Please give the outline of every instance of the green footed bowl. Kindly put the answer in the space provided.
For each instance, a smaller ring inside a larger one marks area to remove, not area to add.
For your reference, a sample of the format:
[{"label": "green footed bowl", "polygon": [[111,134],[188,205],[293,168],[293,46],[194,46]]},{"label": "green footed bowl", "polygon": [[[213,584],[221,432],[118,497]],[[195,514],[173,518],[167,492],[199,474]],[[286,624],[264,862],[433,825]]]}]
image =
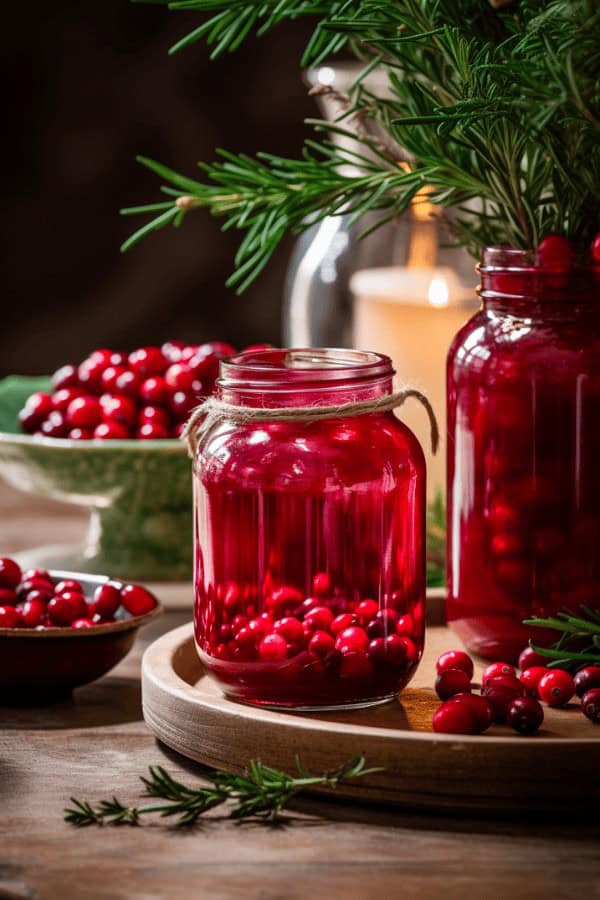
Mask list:
[{"label": "green footed bowl", "polygon": [[48,377],[10,376],[0,381],[0,475],[16,489],[84,507],[90,511],[90,522],[87,534],[80,548],[42,548],[35,558],[35,564],[73,569],[83,572],[116,576],[130,580],[159,581],[190,580],[192,573],[192,503],[191,466],[184,445],[176,440],[132,440],[79,441],[28,436],[20,432],[16,415],[31,392],[52,390]]}]

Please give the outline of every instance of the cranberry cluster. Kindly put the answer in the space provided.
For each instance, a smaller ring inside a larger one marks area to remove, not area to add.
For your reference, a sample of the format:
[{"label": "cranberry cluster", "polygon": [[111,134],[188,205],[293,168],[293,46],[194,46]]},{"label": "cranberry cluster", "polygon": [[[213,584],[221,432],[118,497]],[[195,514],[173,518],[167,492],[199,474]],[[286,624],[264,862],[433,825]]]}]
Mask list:
[{"label": "cranberry cluster", "polygon": [[[198,644],[207,653],[209,669],[218,666],[219,679],[235,686],[235,694],[254,700],[253,694],[277,702],[279,696],[291,698],[291,702],[319,705],[348,702],[348,691],[357,699],[393,693],[408,680],[420,658],[422,646],[422,606],[417,604],[408,612],[400,613],[400,591],[384,609],[373,599],[345,600],[332,584],[328,574],[320,571],[312,580],[312,596],[306,598],[298,588],[286,585],[275,588],[265,599],[262,612],[245,598],[242,590],[234,583],[228,585],[219,604],[221,614],[204,627],[197,621]],[[277,679],[273,679],[273,665],[277,666]],[[245,669],[244,677],[240,680],[240,667]]]},{"label": "cranberry cluster", "polygon": [[443,702],[433,715],[433,728],[435,732],[461,734],[481,734],[493,723],[507,724],[520,734],[531,734],[538,730],[544,719],[544,713],[539,699],[552,707],[566,706],[576,692],[582,699],[582,711],[591,721],[600,722],[600,666],[589,666],[582,669],[573,677],[566,670],[545,667],[546,658],[527,647],[519,657],[520,677],[513,666],[503,662],[494,662],[484,670],[480,695],[472,693],[473,662],[466,652],[455,650],[448,651],[440,656],[437,662],[436,692]]},{"label": "cranberry cluster", "polygon": [[231,345],[221,342],[211,342],[200,345],[188,345],[181,341],[171,340],[159,347],[151,346],[138,349],[128,354],[104,349],[96,350],[78,366],[66,365],[57,370],[52,377],[53,393],[37,392],[30,395],[19,415],[20,424],[26,433],[55,438],[70,438],[76,440],[103,439],[162,439],[179,437],[185,421],[194,407],[213,392],[220,360],[236,352]]},{"label": "cranberry cluster", "polygon": [[23,573],[17,563],[9,558],[0,558],[0,628],[44,629],[56,627],[88,628],[113,622],[122,608],[131,616],[142,616],[156,607],[156,600],[151,593],[139,585],[110,582],[97,587],[92,597],[86,597],[79,581],[71,579],[54,581],[47,571],[34,568]]}]

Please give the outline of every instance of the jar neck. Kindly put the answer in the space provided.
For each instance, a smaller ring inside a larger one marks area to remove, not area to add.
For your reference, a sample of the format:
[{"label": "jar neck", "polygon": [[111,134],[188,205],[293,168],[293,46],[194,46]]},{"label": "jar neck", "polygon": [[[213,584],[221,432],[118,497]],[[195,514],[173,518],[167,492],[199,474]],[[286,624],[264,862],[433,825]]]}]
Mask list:
[{"label": "jar neck", "polygon": [[389,357],[370,352],[341,349],[312,349],[269,349],[242,353],[222,361],[220,365],[220,376],[216,383],[218,398],[230,404],[250,407],[285,408],[310,405],[335,406],[349,402],[376,399],[391,393],[394,371]]},{"label": "jar neck", "polygon": [[502,247],[489,247],[484,250],[481,264],[477,267],[482,280],[478,290],[485,309],[517,315],[536,315],[570,318],[574,316],[585,315],[597,316],[600,312],[600,267],[575,267],[568,271],[545,269],[536,264],[534,252]]}]

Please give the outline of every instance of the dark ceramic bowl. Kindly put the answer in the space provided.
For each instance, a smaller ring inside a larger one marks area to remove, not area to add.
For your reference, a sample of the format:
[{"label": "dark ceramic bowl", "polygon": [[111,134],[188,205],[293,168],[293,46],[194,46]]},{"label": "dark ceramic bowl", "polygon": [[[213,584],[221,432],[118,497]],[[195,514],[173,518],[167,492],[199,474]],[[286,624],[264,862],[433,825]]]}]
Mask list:
[{"label": "dark ceramic bowl", "polygon": [[29,436],[20,432],[16,416],[31,392],[50,389],[50,378],[11,376],[0,381],[0,475],[17,489],[84,507],[90,512],[90,526],[80,547],[51,546],[39,548],[27,554],[27,567],[75,569],[82,572],[99,573],[130,580],[159,581],[191,580],[192,570],[192,506],[191,465],[184,446],[179,440],[94,440],[80,441]]},{"label": "dark ceramic bowl", "polygon": [[[115,622],[81,629],[63,627],[40,630],[0,628],[0,705],[29,701],[43,702],[69,693],[72,689],[95,680],[105,674],[124,658],[131,648],[138,629],[160,615],[162,608],[158,603],[155,608],[145,615],[133,617],[121,609]],[[98,585],[110,580],[105,577],[84,575],[74,572],[52,570],[50,573],[54,581],[72,577],[81,582],[88,597]]]}]

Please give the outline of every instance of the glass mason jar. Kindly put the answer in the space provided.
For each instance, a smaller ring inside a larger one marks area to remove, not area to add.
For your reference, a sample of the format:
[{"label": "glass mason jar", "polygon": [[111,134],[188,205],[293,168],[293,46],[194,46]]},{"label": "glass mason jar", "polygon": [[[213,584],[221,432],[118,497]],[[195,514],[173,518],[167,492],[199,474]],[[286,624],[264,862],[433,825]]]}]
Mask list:
[{"label": "glass mason jar", "polygon": [[496,247],[485,249],[480,270],[482,308],[457,334],[448,356],[448,584],[447,617],[470,650],[486,658],[514,662],[531,637],[539,643],[556,641],[556,633],[522,626],[523,618],[552,616],[564,608],[576,609],[581,603],[600,610],[600,314],[600,271],[584,268],[566,274],[539,269],[531,253]]},{"label": "glass mason jar", "polygon": [[[201,661],[230,697],[250,703],[301,708],[361,706],[391,698],[410,680],[422,655],[424,632],[425,568],[425,465],[422,449],[411,431],[389,411],[315,421],[217,421],[200,439],[194,463],[195,519],[195,639]],[[393,371],[390,359],[379,354],[347,350],[269,350],[242,353],[222,362],[217,398],[237,406],[273,408],[340,404],[379,398],[392,392]]]}]

